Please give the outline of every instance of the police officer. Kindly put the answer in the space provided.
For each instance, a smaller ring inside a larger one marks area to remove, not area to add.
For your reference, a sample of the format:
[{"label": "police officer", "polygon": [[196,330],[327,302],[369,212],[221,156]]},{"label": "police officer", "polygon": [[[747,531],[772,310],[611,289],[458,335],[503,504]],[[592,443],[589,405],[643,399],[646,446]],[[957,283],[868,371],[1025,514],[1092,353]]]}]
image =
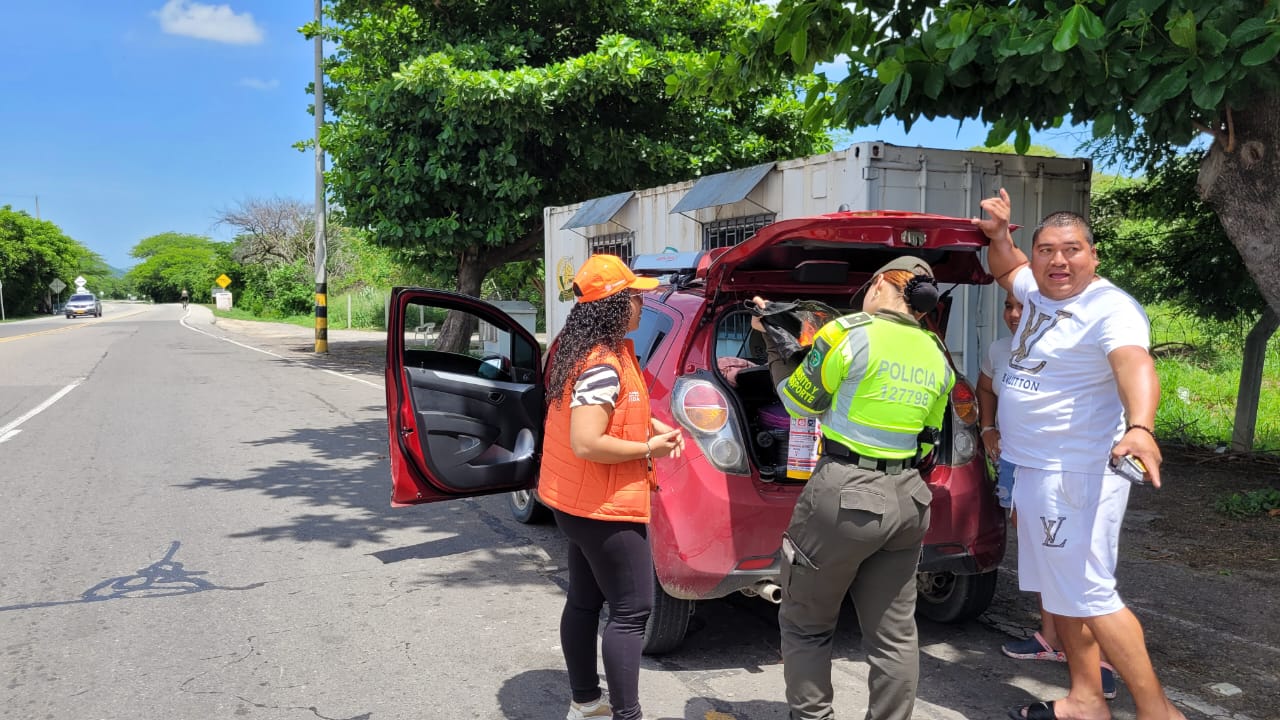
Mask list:
[{"label": "police officer", "polygon": [[928,263],[906,255],[887,264],[873,276],[864,295],[863,312],[844,316],[823,326],[800,365],[779,386],[779,393],[790,415],[820,418],[823,454],[799,498],[783,540],[782,601],[779,615],[786,693],[792,720],[833,719],[831,671],[832,640],[844,594],[852,594],[870,667],[868,720],[910,719],[919,676],[917,629],[914,621],[916,566],[929,519],[930,490],[915,467],[937,439],[954,376],[939,340],[917,321],[937,304],[938,291]]}]

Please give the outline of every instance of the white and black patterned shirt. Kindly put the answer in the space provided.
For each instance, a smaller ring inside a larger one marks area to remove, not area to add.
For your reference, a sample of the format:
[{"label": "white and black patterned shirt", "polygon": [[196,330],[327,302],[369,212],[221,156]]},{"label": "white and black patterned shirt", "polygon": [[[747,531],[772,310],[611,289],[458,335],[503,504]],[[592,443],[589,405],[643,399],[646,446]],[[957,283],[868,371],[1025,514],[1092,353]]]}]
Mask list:
[{"label": "white and black patterned shirt", "polygon": [[617,372],[612,366],[605,364],[600,364],[587,369],[578,378],[574,385],[570,408],[586,405],[606,405],[611,407],[615,406],[620,392],[621,381]]}]

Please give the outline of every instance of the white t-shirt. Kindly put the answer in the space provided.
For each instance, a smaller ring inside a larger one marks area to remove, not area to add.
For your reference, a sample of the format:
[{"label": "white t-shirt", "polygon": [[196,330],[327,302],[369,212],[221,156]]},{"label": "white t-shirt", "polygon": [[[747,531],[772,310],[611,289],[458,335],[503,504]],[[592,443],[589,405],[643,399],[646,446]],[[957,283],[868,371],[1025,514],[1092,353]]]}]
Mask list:
[{"label": "white t-shirt", "polygon": [[994,366],[993,385],[1001,390],[997,421],[1002,428],[1002,458],[1022,467],[1095,473],[1105,472],[1110,449],[1124,432],[1123,408],[1107,355],[1118,348],[1131,345],[1149,349],[1149,325],[1144,310],[1131,296],[1102,278],[1089,284],[1081,294],[1059,302],[1042,297],[1030,268],[1024,266],[1013,276],[1013,296],[1025,305],[1006,363]]},{"label": "white t-shirt", "polygon": [[994,393],[998,396],[1000,392],[1000,385],[994,382],[995,375],[994,368],[1004,366],[1009,359],[1012,348],[1012,335],[993,340],[982,359],[980,366],[980,372],[993,380],[992,387]]}]

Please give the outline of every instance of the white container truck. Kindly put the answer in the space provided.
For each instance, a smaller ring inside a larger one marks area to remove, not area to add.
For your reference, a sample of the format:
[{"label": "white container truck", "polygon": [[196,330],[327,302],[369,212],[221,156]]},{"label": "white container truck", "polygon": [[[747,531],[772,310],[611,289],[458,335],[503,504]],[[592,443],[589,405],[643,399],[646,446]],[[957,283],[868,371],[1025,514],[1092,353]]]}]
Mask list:
[{"label": "white container truck", "polygon": [[[1090,160],[895,146],[881,142],[863,142],[829,154],[760,165],[655,188],[626,192],[544,210],[546,281],[546,326],[549,339],[559,331],[573,302],[570,286],[573,273],[589,254],[606,251],[626,258],[667,251],[697,251],[737,244],[771,221],[845,210],[901,210],[973,218],[981,214],[979,202],[1004,186],[1012,197],[1013,222],[1026,229],[1014,233],[1015,241],[1029,251],[1031,231],[1047,213],[1066,209],[1087,216],[1092,168]],[[995,285],[957,289],[946,341],[958,365],[970,379],[977,377],[981,354],[992,340],[1008,333],[1000,319],[1001,291]]]}]

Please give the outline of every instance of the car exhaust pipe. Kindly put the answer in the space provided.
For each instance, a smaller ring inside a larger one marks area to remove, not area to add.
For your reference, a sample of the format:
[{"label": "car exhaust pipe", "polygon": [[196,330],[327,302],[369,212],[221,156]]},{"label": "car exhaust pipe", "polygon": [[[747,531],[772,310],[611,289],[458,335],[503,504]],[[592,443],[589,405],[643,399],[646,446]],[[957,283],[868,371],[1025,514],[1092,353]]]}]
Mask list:
[{"label": "car exhaust pipe", "polygon": [[763,580],[748,588],[741,590],[745,594],[758,596],[773,604],[780,604],[782,597],[782,592],[781,587],[771,580]]}]

